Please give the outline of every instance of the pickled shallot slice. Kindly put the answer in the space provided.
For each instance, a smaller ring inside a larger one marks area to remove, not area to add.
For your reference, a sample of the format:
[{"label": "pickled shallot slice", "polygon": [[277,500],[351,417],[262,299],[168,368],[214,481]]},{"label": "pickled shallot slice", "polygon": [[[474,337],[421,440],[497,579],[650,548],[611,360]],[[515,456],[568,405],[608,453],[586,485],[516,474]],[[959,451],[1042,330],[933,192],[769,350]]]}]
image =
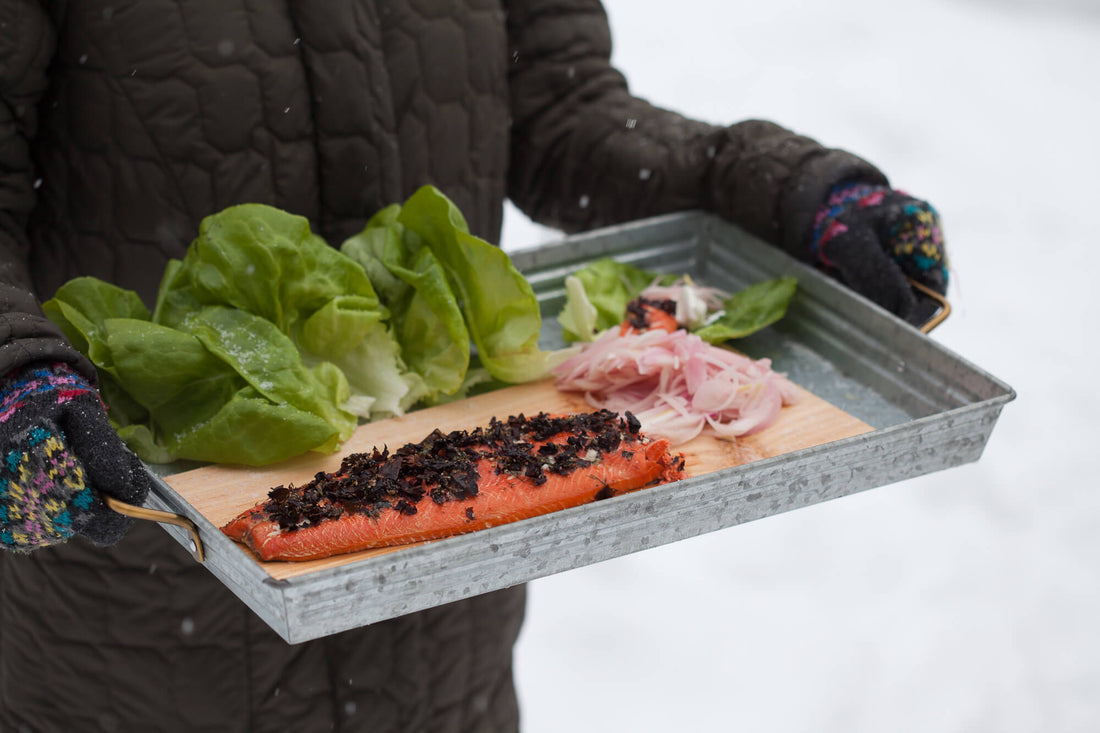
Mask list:
[{"label": "pickled shallot slice", "polygon": [[558,389],[583,392],[588,403],[597,408],[633,413],[648,433],[664,437],[677,446],[703,433],[729,439],[762,431],[774,423],[784,405],[795,402],[797,391],[787,379],[771,369],[770,359],[754,359],[706,342],[681,328],[671,332],[660,330],[622,333],[612,328],[553,369]]}]

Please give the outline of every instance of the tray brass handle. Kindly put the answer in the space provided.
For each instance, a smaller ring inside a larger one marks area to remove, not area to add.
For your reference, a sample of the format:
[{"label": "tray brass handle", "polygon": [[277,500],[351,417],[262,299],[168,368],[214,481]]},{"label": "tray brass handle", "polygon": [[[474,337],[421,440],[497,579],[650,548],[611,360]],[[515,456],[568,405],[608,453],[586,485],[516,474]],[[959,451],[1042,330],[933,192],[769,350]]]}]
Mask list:
[{"label": "tray brass handle", "polygon": [[921,332],[927,334],[947,319],[951,312],[951,308],[950,304],[943,295],[912,278],[909,278],[909,282],[912,287],[925,296],[937,303],[940,310],[919,328]]},{"label": "tray brass handle", "polygon": [[201,564],[204,560],[204,551],[197,527],[192,520],[178,514],[132,505],[109,496],[102,495],[103,499],[109,508],[118,513],[137,519],[145,520],[176,525],[182,527],[188,531],[191,537],[188,549],[194,558]]}]

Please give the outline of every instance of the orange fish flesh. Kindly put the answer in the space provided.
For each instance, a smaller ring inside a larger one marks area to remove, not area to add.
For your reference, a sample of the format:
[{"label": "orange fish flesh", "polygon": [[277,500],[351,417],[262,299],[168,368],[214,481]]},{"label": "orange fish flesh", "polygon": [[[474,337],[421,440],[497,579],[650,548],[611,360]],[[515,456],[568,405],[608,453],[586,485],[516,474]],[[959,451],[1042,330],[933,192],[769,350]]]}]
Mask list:
[{"label": "orange fish flesh", "polygon": [[493,420],[489,427],[445,434],[437,430],[420,442],[404,446],[391,454],[386,450],[348,455],[335,473],[320,473],[303,487],[276,487],[269,492],[269,499],[249,509],[221,528],[225,534],[251,548],[263,560],[302,561],[373,548],[407,544],[469,532],[552,512],[684,477],[684,456],[670,453],[668,441],[642,436],[636,418],[605,411],[564,416],[509,417],[506,421]]}]

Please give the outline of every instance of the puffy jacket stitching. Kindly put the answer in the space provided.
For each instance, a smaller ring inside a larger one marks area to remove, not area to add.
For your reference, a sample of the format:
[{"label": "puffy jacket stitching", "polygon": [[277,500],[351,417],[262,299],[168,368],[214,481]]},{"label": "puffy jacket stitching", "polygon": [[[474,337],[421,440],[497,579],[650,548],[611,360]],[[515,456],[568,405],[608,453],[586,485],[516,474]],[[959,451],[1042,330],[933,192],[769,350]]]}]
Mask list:
[{"label": "puffy jacket stitching", "polygon": [[[307,41],[292,8],[288,14],[288,19],[295,33],[295,37],[300,40],[296,45],[299,60],[303,67],[304,71],[303,77],[305,81],[307,101],[310,111],[310,118],[314,121],[311,125],[311,140],[314,148],[316,192],[317,214],[321,228],[325,227],[326,214],[325,209],[325,183],[321,168],[322,163],[320,154],[321,148],[321,132],[317,123],[316,104],[317,104],[311,67],[305,58]],[[318,53],[324,52],[318,49]],[[272,176],[274,171],[272,166]]]},{"label": "puffy jacket stitching", "polygon": [[[154,150],[157,164],[161,166],[163,170],[170,171],[174,169],[161,148],[157,143],[156,138],[148,128],[145,117],[137,112],[137,107],[129,91],[125,88],[125,84],[109,77],[106,84],[110,87],[116,87],[134,112],[132,118],[137,119],[150,145]],[[171,182],[170,184],[177,194],[179,206],[184,210],[191,219],[197,221],[202,218],[200,214],[190,209],[188,201],[181,187],[181,182],[176,175],[167,176]]]},{"label": "puffy jacket stitching", "polygon": [[245,716],[248,730],[254,730],[253,721],[257,698],[255,674],[253,660],[255,649],[249,622],[249,616],[252,612],[248,607],[242,604],[240,611],[242,625],[244,645],[245,685],[245,697],[246,705]]},{"label": "puffy jacket stitching", "polygon": [[[829,156],[832,151],[828,149],[812,148],[789,168],[787,178],[774,202],[774,209],[772,213],[772,221],[777,223],[777,245],[799,260],[805,260],[808,255],[808,231],[798,232],[789,229],[790,223],[789,210],[795,205],[791,202],[797,198],[799,186],[812,185],[811,168],[815,162]],[[820,203],[825,204],[824,197]],[[785,218],[784,213],[789,213]]]},{"label": "puffy jacket stitching", "polygon": [[[7,44],[1,49],[7,53],[0,54],[0,80],[5,82],[0,89],[0,94],[7,104],[7,95],[16,92],[12,80],[27,78],[27,70],[40,56],[49,34],[45,31],[46,25],[41,22],[38,26],[38,42],[33,45],[34,53],[27,53],[21,67],[17,68],[11,64],[19,59],[16,46]],[[26,25],[30,24],[29,20],[16,29],[12,30],[3,29],[7,38],[18,39],[26,36]]]},{"label": "puffy jacket stitching", "polygon": [[[276,160],[272,160],[266,168],[270,184],[270,189],[278,194],[279,184],[279,179]],[[260,36],[254,24],[255,18],[254,14],[248,12],[246,20],[250,32],[254,38]],[[268,126],[267,131],[273,138],[281,142],[292,141],[295,136],[291,135],[284,139],[275,128]],[[299,63],[303,63],[303,52],[301,39],[299,42],[294,44]],[[293,18],[293,13],[288,13],[288,17],[298,39],[302,38],[299,30]],[[306,72],[307,90],[312,91],[309,87],[309,76]]]},{"label": "puffy jacket stitching", "polygon": [[335,660],[338,653],[333,637],[327,637],[323,640],[325,655],[324,653],[325,669],[329,686],[328,695],[331,710],[332,730],[337,733],[344,729],[343,720],[341,716],[338,675]]}]

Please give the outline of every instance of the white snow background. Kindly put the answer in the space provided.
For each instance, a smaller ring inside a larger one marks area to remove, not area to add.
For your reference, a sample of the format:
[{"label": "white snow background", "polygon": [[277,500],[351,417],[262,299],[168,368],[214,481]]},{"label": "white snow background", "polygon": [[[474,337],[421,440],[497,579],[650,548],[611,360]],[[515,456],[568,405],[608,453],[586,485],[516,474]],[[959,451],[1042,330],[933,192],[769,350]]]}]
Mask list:
[{"label": "white snow background", "polygon": [[[614,59],[638,96],[714,124],[763,117],[876,162],[897,186],[932,202],[942,214],[953,270],[951,316],[932,337],[1015,388],[1019,398],[1006,406],[979,462],[535,581],[530,586],[529,613],[515,657],[525,732],[587,731],[1062,732],[1100,731],[1100,491],[1098,479],[1097,300],[1100,147],[1100,6],[1093,0],[938,0],[893,4],[872,1],[606,0],[615,42]],[[506,216],[504,246],[511,249],[557,238],[510,208]]]}]

